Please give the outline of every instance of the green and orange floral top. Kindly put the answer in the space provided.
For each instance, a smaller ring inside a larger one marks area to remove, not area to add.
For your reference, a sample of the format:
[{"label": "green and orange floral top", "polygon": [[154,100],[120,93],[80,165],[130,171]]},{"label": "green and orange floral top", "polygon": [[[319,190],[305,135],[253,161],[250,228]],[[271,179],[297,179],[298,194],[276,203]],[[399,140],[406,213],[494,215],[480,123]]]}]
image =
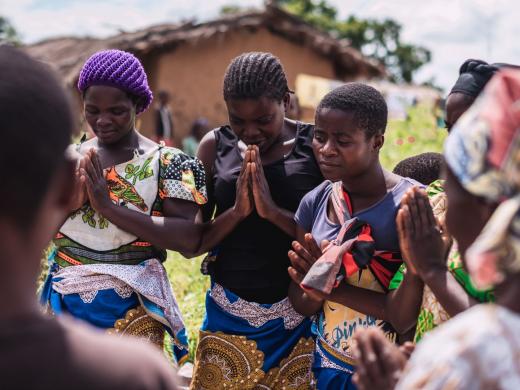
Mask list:
[{"label": "green and orange floral top", "polygon": [[[104,169],[110,198],[115,204],[142,213],[155,216],[162,216],[162,203],[165,198],[176,198],[186,200],[201,205],[207,201],[204,167],[198,159],[189,156],[177,149],[160,145],[153,150],[142,155],[136,154],[132,160]],[[54,259],[60,266],[103,263],[118,264],[138,264],[147,259],[157,258],[163,262],[166,258],[166,250],[158,248],[113,224],[98,213],[87,202],[84,206],[72,213],[62,226],[53,241],[56,248]]]}]

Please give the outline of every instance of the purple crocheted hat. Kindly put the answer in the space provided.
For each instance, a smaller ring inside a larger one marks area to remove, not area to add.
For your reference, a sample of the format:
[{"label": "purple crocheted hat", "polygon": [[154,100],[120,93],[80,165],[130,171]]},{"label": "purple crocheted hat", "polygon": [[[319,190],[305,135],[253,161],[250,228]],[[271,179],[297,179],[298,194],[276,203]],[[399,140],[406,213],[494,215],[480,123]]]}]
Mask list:
[{"label": "purple crocheted hat", "polygon": [[78,84],[78,88],[82,93],[89,87],[93,85],[105,85],[115,87],[141,98],[140,103],[136,108],[136,113],[138,114],[146,110],[152,101],[153,96],[147,82],[147,76],[139,60],[132,54],[124,51],[116,50],[105,50],[93,54],[84,64],[79,76]]}]

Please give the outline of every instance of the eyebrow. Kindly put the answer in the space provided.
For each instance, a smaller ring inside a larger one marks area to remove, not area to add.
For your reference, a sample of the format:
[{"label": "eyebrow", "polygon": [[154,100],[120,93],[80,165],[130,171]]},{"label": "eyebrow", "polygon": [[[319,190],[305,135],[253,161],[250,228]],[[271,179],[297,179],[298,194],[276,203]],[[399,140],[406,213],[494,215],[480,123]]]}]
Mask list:
[{"label": "eyebrow", "polygon": [[[122,109],[126,109],[128,108],[125,104],[119,103],[112,105],[107,108],[110,109],[119,108]],[[98,108],[98,105],[91,103],[85,103],[85,107],[94,108]]]},{"label": "eyebrow", "polygon": [[[340,137],[353,138],[352,135],[344,131],[335,131],[331,134],[339,138]],[[315,127],[314,133],[315,132],[321,132],[325,133],[325,130],[321,129],[322,128]]]},{"label": "eyebrow", "polygon": [[[268,119],[272,118],[274,115],[275,114],[267,114],[262,116],[261,116],[254,119],[252,120],[257,120]],[[230,113],[229,116],[233,119],[244,120],[244,119],[239,117],[235,115]]]}]

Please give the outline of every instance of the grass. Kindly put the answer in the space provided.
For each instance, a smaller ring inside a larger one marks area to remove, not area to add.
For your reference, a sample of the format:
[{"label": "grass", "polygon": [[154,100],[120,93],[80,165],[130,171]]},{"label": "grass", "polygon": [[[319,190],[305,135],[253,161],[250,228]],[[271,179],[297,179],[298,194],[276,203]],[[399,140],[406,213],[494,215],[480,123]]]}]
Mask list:
[{"label": "grass", "polygon": [[[440,152],[445,138],[446,131],[437,127],[435,119],[428,106],[417,106],[410,109],[408,120],[390,120],[386,133],[386,139],[381,155],[382,164],[391,171],[397,163],[405,158],[424,152]],[[194,260],[187,260],[177,253],[170,252],[165,265],[184,318],[190,340],[190,355],[193,357],[195,347],[198,340],[198,331],[202,323],[204,312],[205,293],[209,286],[209,277],[200,274],[200,265],[202,258]]]},{"label": "grass", "polygon": [[168,257],[164,265],[166,269],[181,311],[188,332],[190,351],[190,356],[193,358],[198,339],[198,332],[202,323],[205,310],[205,295],[210,283],[209,277],[201,274],[200,267],[203,257],[195,259],[186,259],[178,253],[174,252],[168,252]]}]

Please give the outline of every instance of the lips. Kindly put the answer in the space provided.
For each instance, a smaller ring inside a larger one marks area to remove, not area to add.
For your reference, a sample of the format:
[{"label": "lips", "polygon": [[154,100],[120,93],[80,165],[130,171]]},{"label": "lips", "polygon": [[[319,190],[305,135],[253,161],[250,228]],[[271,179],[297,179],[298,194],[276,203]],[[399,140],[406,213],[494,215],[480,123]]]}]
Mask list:
[{"label": "lips", "polygon": [[113,130],[103,130],[97,129],[95,132],[97,136],[100,136],[105,137],[110,136],[117,133],[117,131]]},{"label": "lips", "polygon": [[261,139],[263,140],[243,140],[243,142],[247,145],[257,145],[257,146],[263,143],[265,140]]},{"label": "lips", "polygon": [[331,168],[337,168],[341,167],[341,165],[337,163],[329,161],[320,160],[319,163],[319,165],[324,167]]}]

